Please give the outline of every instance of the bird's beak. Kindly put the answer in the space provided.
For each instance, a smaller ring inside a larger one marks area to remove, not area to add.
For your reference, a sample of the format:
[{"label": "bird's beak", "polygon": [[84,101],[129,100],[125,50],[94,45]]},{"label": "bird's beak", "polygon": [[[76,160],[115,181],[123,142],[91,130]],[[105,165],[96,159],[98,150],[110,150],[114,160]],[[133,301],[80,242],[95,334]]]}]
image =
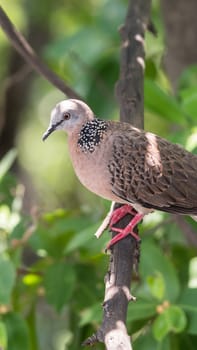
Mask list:
[{"label": "bird's beak", "polygon": [[49,127],[43,135],[42,138],[43,141],[45,141],[52,132],[55,131],[56,127],[56,125],[53,125]]}]

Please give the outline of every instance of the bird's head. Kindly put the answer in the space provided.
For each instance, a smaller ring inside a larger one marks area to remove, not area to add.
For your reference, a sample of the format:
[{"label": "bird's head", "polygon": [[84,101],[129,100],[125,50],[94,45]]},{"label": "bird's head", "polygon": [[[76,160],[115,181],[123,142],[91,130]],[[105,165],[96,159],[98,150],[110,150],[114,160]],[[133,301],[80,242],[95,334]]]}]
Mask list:
[{"label": "bird's head", "polygon": [[88,121],[94,119],[94,115],[91,109],[83,102],[79,100],[73,99],[67,99],[69,100],[64,100],[58,103],[52,111],[51,116],[49,127],[43,135],[43,142],[54,130],[63,130],[69,134],[71,134],[76,131],[79,131],[84,124]]}]

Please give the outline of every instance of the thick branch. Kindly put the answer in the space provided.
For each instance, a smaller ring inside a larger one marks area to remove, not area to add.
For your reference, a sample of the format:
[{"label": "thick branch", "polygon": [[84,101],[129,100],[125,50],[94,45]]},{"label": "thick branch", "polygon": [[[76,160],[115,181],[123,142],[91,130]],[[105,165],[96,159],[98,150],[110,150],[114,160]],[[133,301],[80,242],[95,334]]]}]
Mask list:
[{"label": "thick branch", "polygon": [[121,27],[120,31],[122,39],[121,59],[120,74],[120,78],[117,84],[116,93],[120,106],[120,117],[121,121],[129,122],[136,127],[143,128],[144,94],[143,80],[145,63],[144,62],[145,53],[144,50],[144,34],[146,29],[149,24],[149,17],[151,2],[151,0],[134,0],[129,2],[129,6],[125,24]]},{"label": "thick branch", "polygon": [[0,5],[0,25],[2,29],[12,44],[15,48],[26,61],[33,66],[33,67],[38,73],[44,77],[51,83],[70,98],[74,98],[81,99],[81,97],[71,88],[58,76],[51,70],[47,67],[45,63],[41,61],[32,48],[28,43],[24,37],[18,32]]},{"label": "thick branch", "polygon": [[[145,31],[150,21],[150,16],[151,0],[129,0],[128,10],[125,23],[120,30],[122,41],[120,68],[120,78],[117,84],[116,93],[120,106],[120,117],[121,121],[131,122],[135,126],[143,128],[144,122],[143,114],[144,110],[144,71],[145,65],[144,61],[145,57],[144,46],[144,39]],[[126,298],[121,291],[124,287],[130,292],[133,271],[137,266],[140,253],[139,246],[133,238],[129,237],[125,240],[126,250],[122,242],[116,245],[112,251],[112,262],[110,268],[114,270],[115,280],[114,285],[119,287],[118,297],[119,299],[119,303],[115,305],[113,312],[116,314],[116,328],[118,320],[123,321],[126,329],[126,320],[128,304],[132,298]],[[131,214],[129,217],[125,218],[119,222],[119,227],[124,228],[127,223],[126,221],[132,219]],[[131,349],[128,345],[122,349]],[[121,315],[119,315],[119,307],[122,311]],[[125,332],[125,340],[129,336]]]},{"label": "thick branch", "polygon": [[[144,60],[145,56],[144,47],[144,39],[145,31],[149,23],[151,0],[129,0],[128,12],[126,18],[125,23],[120,30],[122,41],[120,68],[120,78],[117,84],[116,93],[120,106],[120,117],[121,121],[129,122],[138,127],[143,128],[144,94],[143,82],[145,65]],[[123,288],[127,290],[129,296],[131,287],[132,273],[138,262],[140,253],[139,246],[135,240],[130,235],[122,243],[121,241],[113,248],[111,257],[110,270],[114,275],[113,289],[118,287],[118,291],[116,295],[117,303],[115,303],[112,311],[115,321],[113,319],[104,331],[106,332],[111,329],[117,329],[118,322],[123,322],[125,331],[125,343],[128,338],[126,327],[126,320],[128,304],[132,297],[125,297],[125,294],[122,292]],[[128,221],[132,219],[130,215],[119,222],[119,227],[124,228]],[[106,312],[104,312],[104,316],[103,325],[107,322]],[[128,344],[121,349],[130,349],[132,345]],[[114,349],[118,349],[118,341]],[[107,303],[110,303],[110,298]]]},{"label": "thick branch", "polygon": [[[130,289],[133,269],[137,266],[139,258],[139,245],[130,235],[114,245],[112,249],[109,270],[105,282],[105,296],[103,306],[103,319],[102,324],[97,333],[85,341],[85,345],[91,345],[98,341],[104,342],[107,349],[114,350],[131,350],[130,338],[127,333],[126,324],[127,310],[129,301],[136,299],[130,295]],[[120,115],[122,121],[132,122],[132,124],[139,127],[143,128],[143,110],[144,106],[143,89],[144,63],[144,37],[145,31],[149,23],[149,17],[151,4],[151,0],[129,0],[128,11],[125,22],[120,31],[121,32],[122,42],[120,68],[120,78],[117,84],[116,94],[120,104]],[[132,218],[131,215],[128,215],[118,223],[117,227],[124,228]]]}]

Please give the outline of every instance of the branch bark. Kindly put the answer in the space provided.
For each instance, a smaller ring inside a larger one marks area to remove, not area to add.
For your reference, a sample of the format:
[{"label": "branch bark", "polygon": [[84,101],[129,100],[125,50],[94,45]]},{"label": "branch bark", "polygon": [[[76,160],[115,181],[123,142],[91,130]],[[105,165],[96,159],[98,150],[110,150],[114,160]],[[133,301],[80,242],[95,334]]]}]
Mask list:
[{"label": "branch bark", "polygon": [[21,33],[18,32],[14,26],[1,6],[0,7],[0,25],[2,29],[12,44],[19,53],[27,62],[27,63],[32,65],[35,70],[42,76],[44,77],[51,83],[66,95],[70,98],[76,98],[81,100],[82,99],[79,94],[78,94],[69,86],[60,77],[47,67],[47,65],[43,62],[41,60],[36,54],[32,48],[26,40]]},{"label": "branch bark", "polygon": [[[84,342],[84,345],[92,345],[98,341],[105,343],[106,349],[111,350],[128,350],[132,349],[129,335],[127,333],[126,324],[127,310],[129,301],[136,299],[130,293],[133,270],[137,268],[140,253],[139,248],[139,244],[130,235],[124,239],[120,241],[112,247],[109,268],[108,272],[105,279],[105,294],[103,306],[103,320],[98,332]],[[130,0],[125,23],[120,30],[122,42],[120,65],[120,78],[116,87],[116,93],[120,106],[120,117],[121,121],[129,122],[138,127],[143,128],[144,91],[143,86],[144,69],[145,65],[144,60],[145,55],[144,48],[144,39],[145,31],[149,24],[151,0]],[[123,228],[128,224],[133,216],[128,215],[115,226]],[[121,205],[117,203],[115,208]],[[113,236],[117,233],[113,232]]]},{"label": "branch bark", "polygon": [[122,121],[129,122],[136,127],[143,128],[144,124],[144,120],[143,116],[144,110],[144,92],[143,81],[145,64],[144,61],[145,54],[144,49],[144,35],[149,23],[151,0],[130,0],[129,3],[125,24],[120,29],[122,42],[120,68],[120,78],[116,87],[116,93],[120,106],[120,120]]}]

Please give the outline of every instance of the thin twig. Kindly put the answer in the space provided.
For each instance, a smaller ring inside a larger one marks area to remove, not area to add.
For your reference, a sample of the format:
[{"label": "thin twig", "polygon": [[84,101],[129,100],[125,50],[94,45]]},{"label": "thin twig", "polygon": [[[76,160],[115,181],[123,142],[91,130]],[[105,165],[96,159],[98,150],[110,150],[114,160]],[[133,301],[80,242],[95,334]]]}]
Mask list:
[{"label": "thin twig", "polygon": [[4,92],[8,89],[14,85],[19,83],[24,80],[24,79],[32,70],[32,69],[28,64],[24,64],[20,69],[10,76],[5,79],[2,84],[3,86],[3,90]]},{"label": "thin twig", "polygon": [[82,99],[80,95],[76,92],[69,86],[60,77],[47,67],[47,65],[43,62],[41,60],[36,54],[32,48],[26,40],[21,33],[18,32],[14,26],[1,6],[0,7],[0,25],[2,29],[12,44],[15,48],[26,61],[27,63],[32,65],[35,70],[42,76],[44,77],[61,91],[69,97],[72,98]]}]

